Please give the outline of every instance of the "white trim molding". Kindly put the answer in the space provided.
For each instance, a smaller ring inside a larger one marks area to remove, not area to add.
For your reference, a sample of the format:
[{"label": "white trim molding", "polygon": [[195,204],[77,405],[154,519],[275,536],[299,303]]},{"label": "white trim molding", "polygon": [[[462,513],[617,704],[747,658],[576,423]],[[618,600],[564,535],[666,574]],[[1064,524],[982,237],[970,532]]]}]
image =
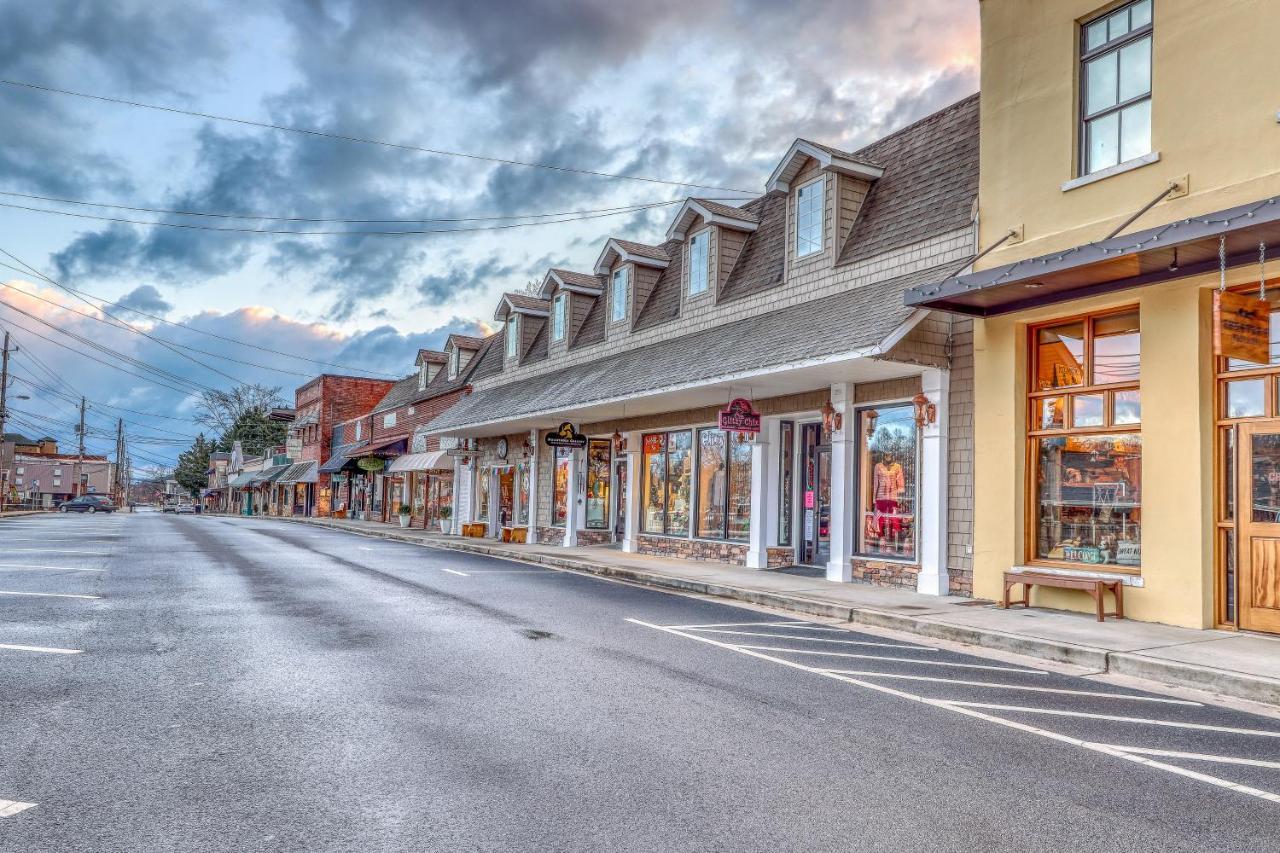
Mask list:
[{"label": "white trim molding", "polygon": [[772,173],[766,185],[766,193],[778,190],[787,191],[791,189],[790,183],[798,172],[802,161],[807,158],[811,158],[818,162],[822,169],[848,175],[869,181],[875,181],[884,175],[884,169],[858,160],[850,156],[840,155],[819,147],[804,139],[797,139]]}]

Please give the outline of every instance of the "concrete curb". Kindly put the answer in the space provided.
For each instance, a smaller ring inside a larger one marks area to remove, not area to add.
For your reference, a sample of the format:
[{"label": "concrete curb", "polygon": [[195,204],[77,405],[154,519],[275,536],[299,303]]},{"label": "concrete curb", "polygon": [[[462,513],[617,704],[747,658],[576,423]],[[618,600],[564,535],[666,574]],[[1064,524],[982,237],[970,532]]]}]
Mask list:
[{"label": "concrete curb", "polygon": [[1141,678],[1173,686],[1185,687],[1270,705],[1280,705],[1280,681],[1205,666],[1160,659],[1137,653],[1128,653],[936,621],[924,616],[910,616],[869,608],[859,608],[811,598],[739,587],[729,584],[669,576],[663,573],[541,554],[521,554],[493,545],[465,541],[429,541],[396,532],[359,530],[317,519],[283,518],[278,519],[428,547],[472,553],[623,580],[650,587],[727,599],[808,615],[906,632],[926,637],[1028,656],[1115,674]]}]

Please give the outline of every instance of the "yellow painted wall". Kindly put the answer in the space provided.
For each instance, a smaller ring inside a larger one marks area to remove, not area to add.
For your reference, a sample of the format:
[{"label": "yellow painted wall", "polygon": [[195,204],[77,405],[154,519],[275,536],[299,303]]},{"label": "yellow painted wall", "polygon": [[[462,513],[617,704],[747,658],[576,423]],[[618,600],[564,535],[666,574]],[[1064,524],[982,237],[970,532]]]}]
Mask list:
[{"label": "yellow painted wall", "polygon": [[1161,203],[1132,227],[1139,230],[1190,215],[1211,212],[1280,193],[1280,90],[1276,89],[1280,73],[1280,3],[1275,0],[1154,0],[1152,149],[1161,153],[1160,162],[1065,192],[1060,185],[1076,176],[1078,22],[1121,3],[1095,0],[982,0],[980,242],[984,248],[1017,224],[1024,227],[1024,242],[997,250],[979,262],[982,269],[1098,240],[1157,194],[1173,178],[1189,174],[1190,195]]}]

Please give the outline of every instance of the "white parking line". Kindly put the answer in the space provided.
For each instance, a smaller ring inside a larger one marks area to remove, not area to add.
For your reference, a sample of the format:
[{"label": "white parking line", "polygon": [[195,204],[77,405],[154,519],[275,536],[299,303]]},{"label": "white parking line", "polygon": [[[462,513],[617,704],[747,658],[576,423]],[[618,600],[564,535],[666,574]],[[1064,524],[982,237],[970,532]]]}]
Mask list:
[{"label": "white parking line", "polygon": [[20,565],[6,564],[0,564],[0,571],[21,571],[34,570],[67,571],[95,572],[102,573],[107,571],[104,569],[99,569],[75,567],[37,564],[24,564]]},{"label": "white parking line", "polygon": [[806,622],[780,622],[718,623],[694,625],[669,626],[675,629],[685,630],[709,628],[752,627],[788,627],[796,629],[827,630],[839,630],[841,629],[819,628]]},{"label": "white parking line", "polygon": [[61,654],[81,654],[84,650],[47,647],[0,643],[0,649],[46,653]]},{"label": "white parking line", "polygon": [[779,639],[792,639],[817,643],[827,643],[925,651],[940,651],[936,648],[914,645],[886,643],[869,641],[847,640],[768,633],[706,628],[690,629],[700,632],[741,636],[764,637]]},{"label": "white parking line", "polygon": [[841,669],[828,669],[824,671],[859,676],[906,680],[1000,689],[1018,690],[1045,693],[1094,697],[1202,707],[1202,703],[1186,700],[1124,694],[1116,694],[1100,691],[1092,691],[987,682],[927,676]]},{"label": "white parking line", "polygon": [[102,551],[55,548],[5,548],[5,554],[22,553],[48,553],[69,554],[100,555]]},{"label": "white parking line", "polygon": [[464,577],[469,577],[468,573],[463,572],[447,568],[443,568],[442,571],[456,575]]},{"label": "white parking line", "polygon": [[82,594],[45,593],[33,592],[11,591],[0,590],[0,596],[20,596],[43,597],[71,598],[76,599],[89,599],[96,600],[101,596]]},{"label": "white parking line", "polygon": [[[960,663],[864,654],[807,650],[751,645],[730,646],[730,647],[745,650],[776,652],[874,660],[982,670],[1009,672],[1024,674],[1047,675],[1044,671],[1031,669]],[[715,643],[709,638],[698,637]]]},{"label": "white parking line", "polygon": [[937,700],[949,705],[990,710],[1001,710],[1015,712],[1132,723],[1138,724],[1265,737],[1280,738],[1280,731],[1257,730],[1164,720],[1130,717],[1063,710],[946,700]]},{"label": "white parking line", "polygon": [[33,808],[38,804],[0,799],[0,817],[9,817],[31,808]]},{"label": "white parking line", "polygon": [[1113,744],[1106,745],[1124,752],[1161,757],[1241,765],[1273,769],[1280,769],[1280,761],[1273,761],[1177,751],[1145,748]]},{"label": "white parking line", "polygon": [[713,638],[701,636],[627,617],[628,622],[742,654],[900,698],[957,713],[980,720],[1128,761],[1255,797],[1280,805],[1280,795],[1174,765],[1162,763],[1103,744],[1085,741],[1033,726],[878,684],[807,666],[803,664],[722,642]]}]

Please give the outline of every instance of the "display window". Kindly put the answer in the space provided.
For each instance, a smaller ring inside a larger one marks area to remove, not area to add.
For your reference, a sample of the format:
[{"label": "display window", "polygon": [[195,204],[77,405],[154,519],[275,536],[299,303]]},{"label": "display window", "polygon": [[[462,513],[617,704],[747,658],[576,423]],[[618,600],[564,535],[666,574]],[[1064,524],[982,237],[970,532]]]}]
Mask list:
[{"label": "display window", "polygon": [[591,439],[588,444],[587,453],[587,476],[585,502],[585,526],[589,529],[608,529],[609,516],[610,469],[612,454],[612,442],[607,439]]},{"label": "display window", "polygon": [[524,526],[528,524],[529,518],[530,484],[530,466],[522,461],[517,467],[516,475],[518,486],[517,525]]},{"label": "display window", "polygon": [[793,421],[783,421],[780,425],[779,513],[778,542],[779,546],[790,546],[792,542],[793,516],[794,510],[795,426]]},{"label": "display window", "polygon": [[492,471],[488,469],[479,469],[476,476],[476,521],[485,522],[489,520],[490,506],[490,482],[492,478]]},{"label": "display window", "polygon": [[749,537],[751,477],[751,444],[749,436],[743,433],[731,433],[716,429],[699,429],[698,434],[698,490],[697,537],[713,539],[744,540]]},{"label": "display window", "polygon": [[858,552],[862,555],[909,560],[917,557],[917,523],[919,448],[914,405],[903,403],[858,411],[859,435],[859,511]]},{"label": "display window", "polygon": [[643,532],[648,533],[682,536],[689,536],[691,514],[690,498],[693,457],[693,433],[687,430],[664,433],[647,434],[643,438]]},{"label": "display window", "polygon": [[1063,321],[1033,329],[1029,427],[1031,468],[1028,559],[1088,566],[1105,565],[1136,572],[1141,565],[1141,464],[1140,333],[1138,309],[1127,309]]},{"label": "display window", "polygon": [[565,527],[569,511],[568,500],[570,465],[572,450],[568,448],[556,448],[553,483],[552,527]]},{"label": "display window", "polygon": [[452,473],[437,474],[433,472],[429,478],[428,505],[428,520],[433,523],[438,522],[441,517],[441,509],[448,506],[452,512],[454,478]]}]

